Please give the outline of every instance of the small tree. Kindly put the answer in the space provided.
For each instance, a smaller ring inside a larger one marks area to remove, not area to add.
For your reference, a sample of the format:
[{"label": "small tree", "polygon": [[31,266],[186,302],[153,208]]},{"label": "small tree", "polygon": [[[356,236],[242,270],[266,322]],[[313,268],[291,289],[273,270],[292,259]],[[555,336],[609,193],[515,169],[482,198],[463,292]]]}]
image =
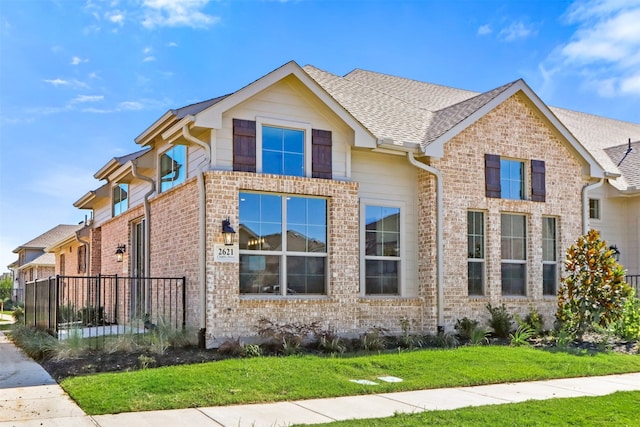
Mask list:
[{"label": "small tree", "polygon": [[12,278],[6,277],[0,281],[0,311],[4,311],[4,304],[11,299],[11,292],[13,287]]},{"label": "small tree", "polygon": [[631,297],[631,288],[624,281],[625,272],[622,266],[613,258],[614,250],[608,248],[606,243],[601,239],[598,231],[591,230],[585,235],[580,237],[567,251],[565,265],[566,277],[562,278],[560,288],[558,292],[558,307],[556,318],[562,326],[579,339],[595,325],[606,328],[612,323],[618,321],[621,317],[626,300]]}]

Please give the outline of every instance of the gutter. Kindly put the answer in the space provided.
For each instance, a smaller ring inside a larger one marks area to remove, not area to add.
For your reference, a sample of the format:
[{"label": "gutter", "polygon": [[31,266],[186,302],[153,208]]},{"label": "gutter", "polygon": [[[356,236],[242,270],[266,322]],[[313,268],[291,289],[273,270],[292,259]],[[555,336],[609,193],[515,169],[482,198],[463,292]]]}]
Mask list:
[{"label": "gutter", "polygon": [[413,152],[409,151],[407,153],[408,161],[414,166],[427,172],[435,176],[437,184],[437,235],[436,237],[437,263],[437,328],[439,333],[444,331],[444,258],[443,253],[444,249],[443,236],[443,182],[442,173],[437,169],[416,160]]},{"label": "gutter", "polygon": [[189,126],[194,122],[195,118],[187,115],[188,121],[183,123],[182,130],[182,135],[186,140],[203,148],[205,153],[204,159],[198,167],[197,181],[199,197],[199,255],[200,259],[199,265],[200,269],[199,273],[201,306],[200,315],[199,346],[204,349],[206,345],[206,324],[207,320],[206,315],[207,306],[206,289],[207,288],[206,277],[206,190],[204,178],[204,172],[210,166],[212,155],[211,146],[191,135]]},{"label": "gutter", "polygon": [[156,184],[153,179],[138,173],[137,166],[137,159],[131,161],[132,166],[131,169],[132,175],[136,178],[150,183],[151,187],[149,191],[143,196],[143,205],[145,221],[144,226],[144,238],[145,240],[144,245],[145,251],[144,255],[145,265],[145,277],[151,277],[150,266],[150,212],[149,197],[156,191]]}]

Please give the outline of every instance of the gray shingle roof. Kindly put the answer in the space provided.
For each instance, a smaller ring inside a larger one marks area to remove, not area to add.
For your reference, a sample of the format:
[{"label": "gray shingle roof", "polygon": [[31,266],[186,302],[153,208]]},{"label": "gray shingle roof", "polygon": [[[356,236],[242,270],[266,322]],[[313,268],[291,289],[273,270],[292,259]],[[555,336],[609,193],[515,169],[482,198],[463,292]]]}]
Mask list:
[{"label": "gray shingle roof", "polygon": [[[308,65],[302,68],[322,87],[378,139],[391,138],[397,143],[420,143],[423,147],[440,136],[509,88],[514,82],[483,93],[469,91],[362,70],[355,70],[341,77]],[[590,153],[606,171],[625,174],[611,183],[620,190],[626,190],[636,179],[633,172],[640,169],[640,160],[636,157],[627,158],[624,168],[618,168],[604,148],[622,145],[630,138],[634,141],[640,140],[640,124],[621,121],[559,108],[549,107],[552,112]]]},{"label": "gray shingle roof", "polygon": [[22,249],[32,248],[37,249],[43,249],[62,240],[70,235],[84,226],[84,223],[76,225],[68,225],[62,224],[55,227],[13,250],[14,253],[18,253]]},{"label": "gray shingle roof", "polygon": [[617,166],[622,173],[629,187],[640,190],[640,141],[633,142],[612,147],[605,148],[604,150],[610,158]]}]

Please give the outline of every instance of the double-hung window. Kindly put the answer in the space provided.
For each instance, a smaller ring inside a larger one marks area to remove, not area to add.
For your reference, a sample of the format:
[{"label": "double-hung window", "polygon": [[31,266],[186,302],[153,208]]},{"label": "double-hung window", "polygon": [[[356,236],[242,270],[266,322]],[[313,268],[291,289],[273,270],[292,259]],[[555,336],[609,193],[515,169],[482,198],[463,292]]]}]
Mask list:
[{"label": "double-hung window", "polygon": [[507,159],[500,159],[500,174],[501,194],[501,198],[507,199],[524,200],[524,164],[522,161]]},{"label": "double-hung window", "polygon": [[364,245],[365,265],[365,294],[370,295],[398,295],[400,290],[400,265],[401,261],[400,244],[401,220],[399,207],[366,205],[364,209],[365,227]]},{"label": "double-hung window", "polygon": [[160,191],[162,192],[168,190],[185,181],[186,175],[186,146],[182,145],[176,145],[161,155],[160,162]]},{"label": "double-hung window", "polygon": [[589,218],[592,219],[600,219],[601,215],[600,210],[600,200],[598,199],[589,199]]},{"label": "double-hung window", "polygon": [[557,256],[556,219],[553,217],[543,217],[542,243],[543,267],[543,295],[556,295],[557,289]]},{"label": "double-hung window", "polygon": [[513,214],[501,214],[501,272],[502,296],[515,295],[526,295],[526,251],[527,247],[526,236],[526,216]]},{"label": "double-hung window", "polygon": [[[546,169],[544,161],[532,159],[528,161],[514,159],[504,158],[498,155],[489,154],[485,154],[485,197],[518,200],[528,200],[536,202],[545,202],[546,198],[546,188],[545,179]],[[526,163],[530,166],[529,180],[526,175]],[[527,195],[527,182],[530,187],[530,191]]]},{"label": "double-hung window", "polygon": [[128,209],[128,199],[129,185],[125,183],[121,183],[114,185],[112,193],[112,211],[114,217],[120,215]]},{"label": "double-hung window", "polygon": [[322,198],[274,194],[241,192],[240,200],[240,294],[312,295],[326,295],[327,259],[327,200]]},{"label": "double-hung window", "polygon": [[485,247],[484,213],[477,211],[468,211],[467,218],[468,231],[467,235],[468,239],[468,295],[484,295]]}]

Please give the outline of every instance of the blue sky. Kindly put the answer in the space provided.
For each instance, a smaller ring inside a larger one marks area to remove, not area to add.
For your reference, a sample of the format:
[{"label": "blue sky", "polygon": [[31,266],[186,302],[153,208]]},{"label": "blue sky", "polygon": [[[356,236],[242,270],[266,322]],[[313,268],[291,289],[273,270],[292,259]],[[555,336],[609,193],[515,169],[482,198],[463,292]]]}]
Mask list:
[{"label": "blue sky", "polygon": [[547,104],[638,123],[640,119],[640,0],[554,1],[427,1],[339,1],[91,0],[0,0],[0,273],[17,257],[10,251],[60,223],[79,223],[87,213],[71,206],[81,196],[100,185],[92,175],[112,158],[138,150],[133,139],[168,110],[233,92],[292,59],[301,65],[310,64],[340,76],[359,68],[470,90],[486,91],[522,77]]}]

